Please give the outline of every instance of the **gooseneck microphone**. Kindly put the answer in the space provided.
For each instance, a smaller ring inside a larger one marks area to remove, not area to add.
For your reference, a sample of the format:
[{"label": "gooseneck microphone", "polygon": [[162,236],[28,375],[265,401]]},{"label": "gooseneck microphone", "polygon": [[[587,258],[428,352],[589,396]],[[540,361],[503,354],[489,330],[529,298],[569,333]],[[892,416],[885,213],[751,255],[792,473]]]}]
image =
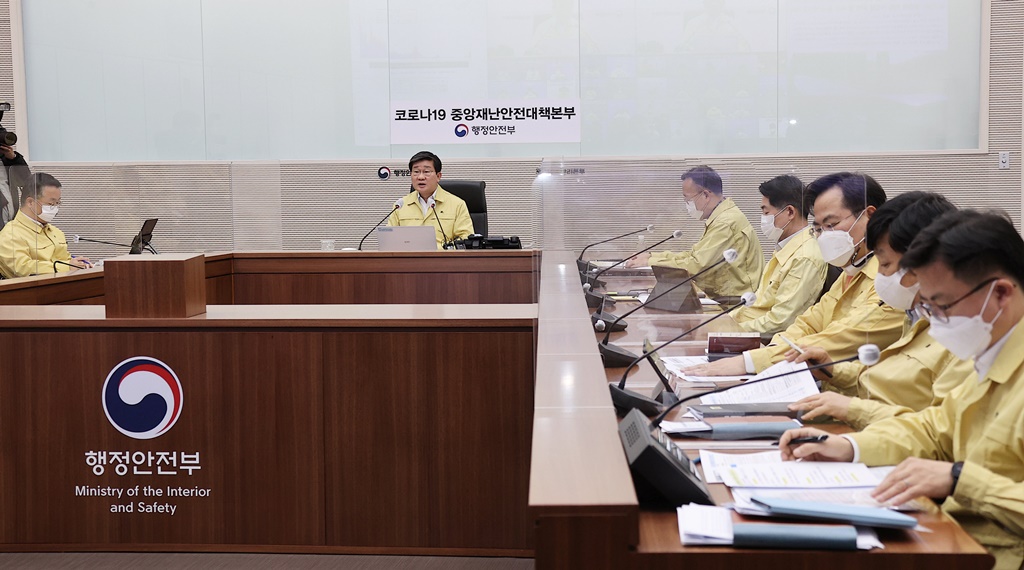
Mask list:
[{"label": "gooseneck microphone", "polygon": [[617,330],[623,330],[625,326],[619,327],[623,319],[652,302],[724,263],[734,263],[738,258],[738,252],[734,249],[728,249],[723,254],[723,258],[708,266],[659,294],[648,298],[645,302],[609,322],[607,319],[613,317],[600,312],[594,315],[602,315],[595,323],[595,329],[599,331],[606,330],[606,334],[598,346],[605,368],[625,366],[638,357],[633,353],[613,344],[609,344],[611,333]]},{"label": "gooseneck microphone", "polygon": [[599,271],[592,276],[586,276],[583,286],[585,293],[587,304],[589,308],[596,308],[602,305],[606,296],[592,293],[591,290],[598,281],[599,277],[611,269],[624,263],[629,259],[659,246],[672,239],[680,239],[684,234],[682,230],[675,230],[671,235],[640,251],[630,255]]},{"label": "gooseneck microphone", "polygon": [[665,408],[651,423],[651,429],[657,428],[669,413],[683,403],[706,396],[727,391],[733,389],[783,377],[805,371],[811,371],[828,367],[845,362],[859,361],[867,366],[872,366],[880,360],[880,350],[878,346],[873,344],[866,344],[859,347],[857,355],[847,358],[794,370],[730,386],[715,389],[695,394],[682,398]]},{"label": "gooseneck microphone", "polygon": [[52,263],[53,269],[53,273],[58,273],[57,268],[57,264],[64,265],[70,267],[74,269],[82,269],[84,268],[70,263],[59,260],[54,260],[53,265]]},{"label": "gooseneck microphone", "polygon": [[393,209],[389,212],[363,236],[358,245],[357,250],[361,251],[362,246],[366,238],[397,210],[401,207],[402,203],[402,199],[398,199],[393,205]]},{"label": "gooseneck microphone", "polygon": [[449,249],[450,243],[446,235],[443,227],[437,214],[436,203],[433,198],[431,198],[429,206],[432,210],[437,224],[441,231],[443,239],[442,249]]},{"label": "gooseneck microphone", "polygon": [[585,246],[577,259],[578,271],[585,272],[589,270],[590,262],[583,262],[583,256],[588,249],[594,246],[617,240],[622,238],[641,233],[645,231],[649,232],[653,231],[655,226],[653,224],[639,230],[632,231],[627,233],[597,242],[592,243]]},{"label": "gooseneck microphone", "polygon": [[643,355],[634,359],[627,366],[618,384],[608,383],[614,408],[623,415],[634,408],[649,416],[657,414],[662,411],[663,407],[661,403],[625,388],[626,383],[629,372],[634,366],[644,359],[702,327],[728,314],[741,307],[753,305],[756,300],[756,294],[749,292],[742,295],[741,302],[681,333],[677,336],[656,347]]},{"label": "gooseneck microphone", "polygon": [[130,245],[118,243],[107,241],[98,240],[87,238],[82,237],[78,235],[73,235],[73,243],[77,243],[81,241],[93,243],[97,243],[116,246],[130,248]]}]

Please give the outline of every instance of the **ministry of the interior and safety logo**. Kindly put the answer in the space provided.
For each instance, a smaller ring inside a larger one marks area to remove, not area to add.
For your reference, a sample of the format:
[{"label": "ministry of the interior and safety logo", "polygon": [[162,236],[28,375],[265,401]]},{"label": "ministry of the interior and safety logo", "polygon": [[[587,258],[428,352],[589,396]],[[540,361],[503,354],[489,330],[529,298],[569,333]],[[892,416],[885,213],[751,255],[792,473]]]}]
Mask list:
[{"label": "ministry of the interior and safety logo", "polygon": [[182,406],[182,389],[179,379],[171,368],[161,361],[148,357],[134,357],[123,361],[112,369],[104,383],[102,393],[103,408],[110,423],[120,432],[129,437],[142,440],[155,438],[168,431],[180,417]]}]

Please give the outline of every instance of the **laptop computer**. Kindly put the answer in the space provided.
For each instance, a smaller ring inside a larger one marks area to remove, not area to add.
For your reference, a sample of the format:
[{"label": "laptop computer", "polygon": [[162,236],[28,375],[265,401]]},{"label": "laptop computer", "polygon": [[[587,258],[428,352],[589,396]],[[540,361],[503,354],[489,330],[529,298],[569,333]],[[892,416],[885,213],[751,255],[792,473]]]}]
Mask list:
[{"label": "laptop computer", "polygon": [[141,254],[146,247],[149,246],[152,236],[153,231],[159,219],[146,219],[140,231],[134,238],[130,247],[129,254]]},{"label": "laptop computer", "polygon": [[[698,313],[703,312],[692,281],[647,304],[645,308],[681,313]],[[652,269],[657,282],[650,295],[651,299],[690,277],[686,270],[653,265]]]},{"label": "laptop computer", "polygon": [[436,235],[434,226],[387,226],[377,228],[378,246],[378,251],[437,251]]}]

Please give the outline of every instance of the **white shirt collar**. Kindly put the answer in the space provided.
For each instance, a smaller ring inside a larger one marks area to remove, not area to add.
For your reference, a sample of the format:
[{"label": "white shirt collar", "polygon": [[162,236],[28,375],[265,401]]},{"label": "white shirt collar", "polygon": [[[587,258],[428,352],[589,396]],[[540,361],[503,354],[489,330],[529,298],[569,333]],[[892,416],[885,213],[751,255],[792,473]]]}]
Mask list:
[{"label": "white shirt collar", "polygon": [[1015,325],[998,341],[992,345],[981,355],[975,359],[974,367],[977,374],[977,380],[980,384],[984,380],[1003,347],[1006,344],[1013,333],[1017,325]]},{"label": "white shirt collar", "polygon": [[425,200],[417,191],[417,199],[420,206],[422,210],[423,215],[427,216],[429,209],[429,200],[435,196],[437,190],[435,187],[435,191]]},{"label": "white shirt collar", "polygon": [[788,242],[790,242],[793,238],[798,236],[800,232],[795,232],[788,237],[781,240],[777,243],[776,250],[780,250],[784,248]]}]

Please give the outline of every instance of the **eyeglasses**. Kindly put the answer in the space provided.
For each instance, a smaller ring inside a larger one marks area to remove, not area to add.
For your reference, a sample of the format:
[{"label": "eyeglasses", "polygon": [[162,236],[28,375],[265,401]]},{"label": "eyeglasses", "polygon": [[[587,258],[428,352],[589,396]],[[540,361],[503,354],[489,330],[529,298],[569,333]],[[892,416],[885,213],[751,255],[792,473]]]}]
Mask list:
[{"label": "eyeglasses", "polygon": [[987,285],[999,279],[998,277],[992,277],[980,283],[971,290],[957,299],[947,304],[941,305],[935,305],[922,301],[917,304],[917,307],[931,320],[943,323],[947,323],[949,319],[948,310],[965,299],[981,290]]},{"label": "eyeglasses", "polygon": [[856,212],[852,212],[847,216],[835,222],[821,225],[815,223],[810,227],[808,229],[809,234],[813,237],[817,238],[825,231],[835,231],[836,227],[847,219],[856,215],[857,215],[859,219],[859,215],[863,210]]},{"label": "eyeglasses", "polygon": [[430,176],[436,173],[435,172],[434,170],[414,170],[410,173],[414,176],[419,176],[421,175],[426,176]]}]

